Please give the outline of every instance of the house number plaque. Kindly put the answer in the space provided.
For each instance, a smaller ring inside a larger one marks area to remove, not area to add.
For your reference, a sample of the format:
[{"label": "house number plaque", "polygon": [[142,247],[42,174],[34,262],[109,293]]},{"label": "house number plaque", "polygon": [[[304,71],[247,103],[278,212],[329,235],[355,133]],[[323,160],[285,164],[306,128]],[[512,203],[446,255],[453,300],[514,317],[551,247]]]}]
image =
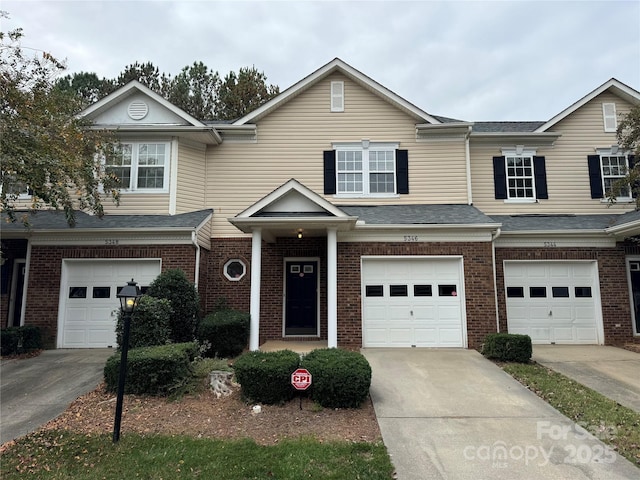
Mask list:
[{"label": "house number plaque", "polygon": [[404,238],[404,242],[418,242],[418,236],[416,235],[405,235]]},{"label": "house number plaque", "polygon": [[112,246],[120,244],[118,239],[105,239],[104,242],[105,245],[109,245]]}]

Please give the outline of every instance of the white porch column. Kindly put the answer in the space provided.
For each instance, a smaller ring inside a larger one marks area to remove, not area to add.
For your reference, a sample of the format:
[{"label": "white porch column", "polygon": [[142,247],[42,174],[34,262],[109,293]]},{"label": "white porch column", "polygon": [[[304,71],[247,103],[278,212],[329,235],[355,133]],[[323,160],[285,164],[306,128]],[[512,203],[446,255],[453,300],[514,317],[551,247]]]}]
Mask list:
[{"label": "white porch column", "polygon": [[252,248],[251,271],[250,317],[250,330],[249,347],[251,351],[259,350],[259,336],[260,314],[260,303],[261,263],[261,245],[262,237],[260,228],[255,228],[252,233]]},{"label": "white porch column", "polygon": [[328,348],[337,348],[337,233],[336,229],[328,229],[327,232],[327,318]]}]

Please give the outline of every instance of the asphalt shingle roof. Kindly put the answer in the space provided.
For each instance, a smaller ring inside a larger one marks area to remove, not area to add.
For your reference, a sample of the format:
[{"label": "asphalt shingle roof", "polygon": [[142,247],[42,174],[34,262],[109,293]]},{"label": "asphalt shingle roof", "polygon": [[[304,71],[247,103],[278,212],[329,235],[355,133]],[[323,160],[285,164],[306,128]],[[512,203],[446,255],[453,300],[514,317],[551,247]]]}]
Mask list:
[{"label": "asphalt shingle roof", "polygon": [[640,220],[640,210],[635,210],[621,215],[619,215],[617,220],[613,225],[613,226],[617,226],[636,221]]},{"label": "asphalt shingle roof", "polygon": [[616,221],[620,216],[616,214],[590,215],[525,215],[492,215],[491,217],[494,221],[502,224],[501,228],[503,232],[516,231],[529,231],[592,230],[603,230],[614,225]]},{"label": "asphalt shingle roof", "polygon": [[[81,212],[75,212],[76,225],[74,229],[118,229],[137,228],[160,229],[164,228],[171,229],[192,229],[201,224],[213,211],[209,209],[175,215],[105,215],[101,218]],[[6,213],[1,214],[1,227],[3,231],[11,231],[24,230],[25,226],[21,220],[25,214],[31,230],[70,230],[63,211],[42,210],[34,212],[16,212],[17,221],[13,223],[9,222]]]},{"label": "asphalt shingle roof", "polygon": [[496,222],[473,206],[462,204],[438,205],[422,205],[392,205],[370,206],[339,206],[340,209],[349,215],[356,216],[367,224],[388,225],[411,224],[457,224],[461,225],[472,224],[491,224]]},{"label": "asphalt shingle roof", "polygon": [[542,121],[482,121],[478,122],[474,122],[473,128],[473,132],[484,133],[514,133],[533,132],[538,128],[546,123]]}]

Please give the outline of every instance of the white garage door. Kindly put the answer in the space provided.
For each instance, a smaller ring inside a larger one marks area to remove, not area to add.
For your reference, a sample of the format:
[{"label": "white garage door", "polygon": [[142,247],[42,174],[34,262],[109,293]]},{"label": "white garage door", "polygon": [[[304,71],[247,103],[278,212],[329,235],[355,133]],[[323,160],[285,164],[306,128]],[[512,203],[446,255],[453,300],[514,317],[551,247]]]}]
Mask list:
[{"label": "white garage door", "polygon": [[462,259],[457,257],[428,257],[386,257],[382,258],[362,258],[363,346],[369,347],[466,347],[466,330],[464,324],[464,301],[462,275]]},{"label": "white garage door", "polygon": [[116,312],[121,304],[116,296],[118,289],[133,278],[141,288],[147,286],[160,274],[160,259],[144,260],[123,260],[111,259],[109,260],[67,260],[63,261],[60,297],[58,347],[63,348],[92,348],[116,346],[115,326],[116,322]]},{"label": "white garage door", "polygon": [[504,271],[508,329],[509,333],[528,334],[534,343],[595,344],[601,343],[602,334],[600,301],[596,262],[550,262],[512,262],[506,261],[504,265]]}]

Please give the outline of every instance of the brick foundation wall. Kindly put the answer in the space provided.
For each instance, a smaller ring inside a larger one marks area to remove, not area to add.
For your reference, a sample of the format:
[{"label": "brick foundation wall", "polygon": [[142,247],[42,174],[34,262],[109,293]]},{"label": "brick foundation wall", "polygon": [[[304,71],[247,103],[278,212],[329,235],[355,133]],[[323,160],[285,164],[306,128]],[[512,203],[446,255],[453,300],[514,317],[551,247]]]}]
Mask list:
[{"label": "brick foundation wall", "polygon": [[633,335],[625,259],[625,251],[622,244],[618,244],[616,248],[573,248],[551,249],[511,248],[496,248],[496,257],[497,287],[499,303],[500,331],[507,332],[507,320],[504,281],[504,274],[503,261],[509,260],[597,260],[600,286],[605,344],[610,345],[618,345],[635,342],[640,344],[640,339]]},{"label": "brick foundation wall", "polygon": [[56,347],[59,299],[62,261],[66,259],[145,258],[162,258],[162,270],[179,268],[185,271],[188,279],[193,280],[195,272],[195,248],[191,245],[159,245],[157,246],[119,246],[115,247],[83,246],[60,247],[56,246],[32,246],[29,270],[28,293],[25,314],[25,325],[37,325],[43,329],[45,344],[48,348]]}]

